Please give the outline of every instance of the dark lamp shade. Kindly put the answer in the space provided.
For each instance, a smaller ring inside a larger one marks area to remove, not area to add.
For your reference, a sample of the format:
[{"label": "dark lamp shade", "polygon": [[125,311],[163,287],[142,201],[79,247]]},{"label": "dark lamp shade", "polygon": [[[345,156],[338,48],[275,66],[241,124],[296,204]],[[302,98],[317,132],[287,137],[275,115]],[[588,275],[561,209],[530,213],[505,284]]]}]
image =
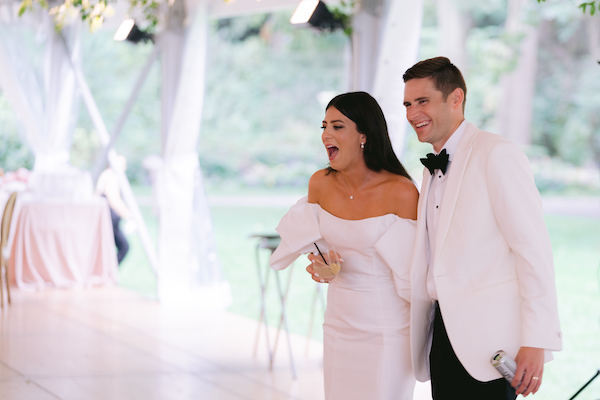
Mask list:
[{"label": "dark lamp shade", "polygon": [[338,28],[342,28],[342,24],[336,20],[325,4],[319,0],[302,0],[290,20],[291,24],[304,25],[309,25],[321,30],[327,30],[332,31]]}]

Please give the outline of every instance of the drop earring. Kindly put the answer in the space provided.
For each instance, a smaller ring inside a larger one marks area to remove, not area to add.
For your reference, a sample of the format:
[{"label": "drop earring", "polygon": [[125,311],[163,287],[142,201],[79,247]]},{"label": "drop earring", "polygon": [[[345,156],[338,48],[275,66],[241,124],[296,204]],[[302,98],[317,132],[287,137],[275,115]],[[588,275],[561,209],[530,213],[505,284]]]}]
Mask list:
[{"label": "drop earring", "polygon": [[362,150],[363,148],[364,150],[365,146],[364,141],[363,143],[362,141],[360,146]]}]

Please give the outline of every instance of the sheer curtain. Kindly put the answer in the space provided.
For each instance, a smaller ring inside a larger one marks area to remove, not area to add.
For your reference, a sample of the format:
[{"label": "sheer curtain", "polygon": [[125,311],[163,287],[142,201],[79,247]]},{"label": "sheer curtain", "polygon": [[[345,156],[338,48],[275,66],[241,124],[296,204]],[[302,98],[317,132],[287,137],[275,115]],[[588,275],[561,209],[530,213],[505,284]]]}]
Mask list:
[{"label": "sheer curtain", "polygon": [[70,152],[76,120],[77,90],[75,76],[71,63],[80,63],[80,34],[81,24],[79,20],[74,21],[59,32],[55,30],[53,21],[46,11],[28,12],[22,17],[17,16],[18,3],[2,3],[0,7],[0,86],[11,103],[22,127],[21,131],[35,156],[34,170],[29,181],[29,190],[37,195],[47,197],[81,198],[92,196],[91,174],[75,169],[69,165]]},{"label": "sheer curtain", "polygon": [[[209,13],[207,1],[198,1],[184,11],[180,8],[184,3],[180,0],[176,0],[170,8],[165,30],[161,32],[158,38],[162,53],[163,85],[162,103],[163,109],[162,144],[162,156],[156,167],[155,191],[159,213],[159,254],[160,264],[159,297],[163,302],[198,303],[218,308],[225,308],[231,301],[229,285],[223,276],[217,254],[210,212],[204,189],[201,171],[198,159],[198,140],[200,131],[204,89],[204,75]],[[186,25],[183,20],[187,12],[190,23]]]},{"label": "sheer curtain", "polygon": [[423,0],[400,1],[390,0],[363,0],[353,19],[353,28],[351,52],[351,60],[348,64],[350,70],[348,76],[348,90],[362,90],[371,93],[377,100],[385,115],[393,147],[397,155],[401,160],[404,152],[407,132],[406,112],[404,106],[404,83],[402,77],[405,71],[417,61],[423,13]]},{"label": "sheer curtain", "polygon": [[[21,124],[27,141],[35,156],[35,164],[34,171],[54,171],[68,164],[70,150],[76,115],[74,111],[76,95],[76,82],[68,57],[78,62],[80,44],[78,39],[81,25],[78,21],[63,29],[60,33],[55,30],[51,19],[46,12],[29,12],[21,17],[17,16],[18,3],[1,3],[0,8],[0,85],[13,106]],[[63,45],[63,38],[67,45]]]}]

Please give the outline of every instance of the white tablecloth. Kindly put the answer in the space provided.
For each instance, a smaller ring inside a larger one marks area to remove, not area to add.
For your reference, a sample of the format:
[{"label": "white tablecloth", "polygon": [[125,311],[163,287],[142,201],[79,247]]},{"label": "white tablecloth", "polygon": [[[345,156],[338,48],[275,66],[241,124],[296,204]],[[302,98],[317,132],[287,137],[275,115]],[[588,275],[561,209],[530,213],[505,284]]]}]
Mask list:
[{"label": "white tablecloth", "polygon": [[105,199],[95,197],[84,200],[73,201],[61,200],[53,201],[18,199],[11,226],[12,244],[9,265],[11,283],[21,289],[40,289],[48,287],[71,288],[116,283],[118,275],[118,268],[109,207]]}]

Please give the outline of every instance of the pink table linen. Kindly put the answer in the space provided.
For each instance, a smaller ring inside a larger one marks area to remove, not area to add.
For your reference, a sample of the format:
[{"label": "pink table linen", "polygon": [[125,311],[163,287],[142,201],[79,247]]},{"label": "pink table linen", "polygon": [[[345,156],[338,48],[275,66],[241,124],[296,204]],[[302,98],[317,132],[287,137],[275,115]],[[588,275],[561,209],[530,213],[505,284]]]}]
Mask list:
[{"label": "pink table linen", "polygon": [[34,290],[52,287],[59,288],[83,288],[96,285],[116,284],[118,275],[118,268],[109,207],[104,198],[92,198],[87,200],[67,201],[39,201],[27,200],[17,201],[13,222],[15,226],[9,267],[12,284],[23,290]]}]

